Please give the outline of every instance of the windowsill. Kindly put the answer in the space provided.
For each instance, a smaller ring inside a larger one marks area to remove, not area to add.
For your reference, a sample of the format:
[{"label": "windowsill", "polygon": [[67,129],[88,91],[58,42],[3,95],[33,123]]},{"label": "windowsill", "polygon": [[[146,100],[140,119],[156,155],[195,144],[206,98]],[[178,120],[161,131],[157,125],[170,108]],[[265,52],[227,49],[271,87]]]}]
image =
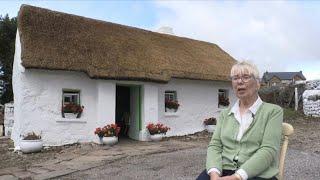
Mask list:
[{"label": "windowsill", "polygon": [[87,121],[79,120],[74,119],[64,118],[64,120],[58,120],[55,122],[60,123],[75,123],[82,124],[87,123]]},{"label": "windowsill", "polygon": [[175,117],[179,116],[179,112],[165,112],[165,116],[168,117]]}]

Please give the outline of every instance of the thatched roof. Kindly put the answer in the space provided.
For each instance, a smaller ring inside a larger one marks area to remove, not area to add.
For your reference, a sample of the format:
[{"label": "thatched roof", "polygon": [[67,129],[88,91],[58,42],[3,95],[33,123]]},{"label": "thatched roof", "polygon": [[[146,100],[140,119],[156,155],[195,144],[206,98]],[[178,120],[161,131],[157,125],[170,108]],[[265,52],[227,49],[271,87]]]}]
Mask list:
[{"label": "thatched roof", "polygon": [[31,6],[27,5],[22,5],[18,17],[18,27],[21,39],[22,53],[22,65],[26,68],[39,69],[58,70],[79,71],[87,73],[90,78],[112,79],[123,80],[137,80],[161,82],[167,82],[172,78],[198,79],[205,80],[228,80],[230,70],[235,61],[232,57],[215,44],[186,38],[163,34],[136,28],[68,14]]}]

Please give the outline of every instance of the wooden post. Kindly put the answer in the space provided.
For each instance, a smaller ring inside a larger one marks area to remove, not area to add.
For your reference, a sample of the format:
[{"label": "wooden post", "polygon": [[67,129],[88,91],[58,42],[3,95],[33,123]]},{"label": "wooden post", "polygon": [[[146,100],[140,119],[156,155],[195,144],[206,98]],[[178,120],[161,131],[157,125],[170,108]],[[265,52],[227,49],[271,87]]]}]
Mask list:
[{"label": "wooden post", "polygon": [[3,125],[0,125],[0,137],[3,136]]},{"label": "wooden post", "polygon": [[296,86],[295,89],[295,111],[297,111],[298,107],[298,102],[299,104],[298,100],[299,102],[298,95],[298,90]]}]

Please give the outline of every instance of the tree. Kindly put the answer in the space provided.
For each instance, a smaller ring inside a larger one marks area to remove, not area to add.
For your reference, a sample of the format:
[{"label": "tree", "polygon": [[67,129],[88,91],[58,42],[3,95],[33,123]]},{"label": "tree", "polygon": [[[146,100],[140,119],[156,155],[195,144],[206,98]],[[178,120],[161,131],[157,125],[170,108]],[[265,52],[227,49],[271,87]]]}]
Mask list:
[{"label": "tree", "polygon": [[4,88],[4,92],[0,100],[2,105],[3,104],[12,101],[13,101],[12,80],[12,72],[14,56],[15,48],[15,42],[17,27],[17,19],[15,18],[9,18],[8,14],[3,17],[0,14],[0,80],[3,80]]}]

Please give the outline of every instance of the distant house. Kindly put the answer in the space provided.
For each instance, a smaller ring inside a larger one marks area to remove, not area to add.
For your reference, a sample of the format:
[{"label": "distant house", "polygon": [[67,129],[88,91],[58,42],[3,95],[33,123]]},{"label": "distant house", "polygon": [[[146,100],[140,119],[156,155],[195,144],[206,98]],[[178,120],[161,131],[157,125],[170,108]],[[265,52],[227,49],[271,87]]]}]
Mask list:
[{"label": "distant house", "polygon": [[273,86],[285,86],[290,84],[294,84],[298,82],[305,81],[306,79],[304,75],[303,76],[302,71],[298,71],[300,72],[265,72],[263,75],[262,80],[262,84],[268,86],[268,87]]},{"label": "distant house", "polygon": [[[172,136],[189,134],[204,130],[203,119],[211,117],[217,117],[222,108],[228,104],[219,100],[230,99],[230,104],[235,101],[229,77],[230,69],[237,61],[215,44],[136,28],[82,17],[25,5],[20,10],[18,17],[18,28],[15,47],[15,55],[13,71],[14,109],[14,123],[11,137],[18,146],[22,135],[31,132],[42,132],[42,137],[46,145],[59,145],[78,142],[90,142],[98,139],[94,132],[95,128],[111,123],[124,124],[123,119],[125,113],[130,115],[130,127],[128,133],[119,138],[129,138],[143,141],[148,140],[148,133],[145,126],[149,123],[164,123],[172,129],[166,135]],[[71,104],[75,104],[84,106],[81,116],[75,117],[65,109]],[[176,111],[172,112],[166,110],[166,100],[177,101],[180,105]]]}]

